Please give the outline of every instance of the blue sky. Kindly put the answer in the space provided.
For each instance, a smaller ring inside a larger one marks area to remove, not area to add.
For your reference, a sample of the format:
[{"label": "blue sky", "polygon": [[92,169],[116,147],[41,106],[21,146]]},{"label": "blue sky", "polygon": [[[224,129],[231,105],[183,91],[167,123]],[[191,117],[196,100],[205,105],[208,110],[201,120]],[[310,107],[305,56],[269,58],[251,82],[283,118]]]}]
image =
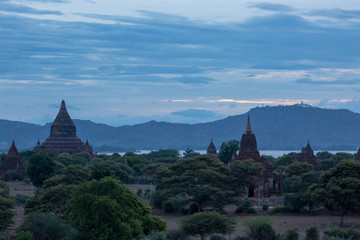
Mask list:
[{"label": "blue sky", "polygon": [[107,0],[0,0],[0,119],[17,120],[41,124],[54,120],[62,99],[66,101],[70,115],[74,118],[91,120],[115,126],[145,122],[151,120],[187,123],[206,122],[246,112],[253,107],[265,105],[290,105],[302,101],[313,106],[329,108],[346,108],[360,113],[360,1],[285,1],[191,0],[135,0],[129,1]]}]

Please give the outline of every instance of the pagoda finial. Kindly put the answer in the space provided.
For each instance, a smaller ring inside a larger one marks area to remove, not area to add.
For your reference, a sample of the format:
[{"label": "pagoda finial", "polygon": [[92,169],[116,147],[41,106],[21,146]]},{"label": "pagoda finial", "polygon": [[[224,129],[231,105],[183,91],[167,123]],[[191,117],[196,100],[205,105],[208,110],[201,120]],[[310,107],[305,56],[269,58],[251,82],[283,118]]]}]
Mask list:
[{"label": "pagoda finial", "polygon": [[15,143],[13,139],[12,141],[12,143],[11,147],[15,147]]},{"label": "pagoda finial", "polygon": [[307,146],[308,147],[310,147],[310,143],[308,139]]},{"label": "pagoda finial", "polygon": [[251,128],[250,119],[249,115],[248,114],[248,118],[246,130],[246,134],[252,134],[253,133]]},{"label": "pagoda finial", "polygon": [[61,105],[61,107],[65,107],[65,102],[66,101],[62,100]]}]

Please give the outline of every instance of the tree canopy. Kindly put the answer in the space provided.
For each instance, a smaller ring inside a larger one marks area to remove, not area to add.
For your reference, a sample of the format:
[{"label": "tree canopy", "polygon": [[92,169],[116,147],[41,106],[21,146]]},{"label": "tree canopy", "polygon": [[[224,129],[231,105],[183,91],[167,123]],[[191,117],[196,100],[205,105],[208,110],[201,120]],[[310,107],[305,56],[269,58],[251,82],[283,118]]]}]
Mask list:
[{"label": "tree canopy", "polygon": [[224,142],[221,144],[219,152],[219,159],[226,164],[228,164],[231,160],[234,155],[235,159],[237,155],[237,151],[239,150],[240,146],[240,142],[236,140],[229,140],[231,141]]},{"label": "tree canopy", "polygon": [[146,204],[129,189],[114,178],[106,177],[99,180],[95,180],[81,184],[77,186],[71,198],[67,203],[67,207],[66,218],[68,222],[87,235],[87,239],[93,240],[112,239],[116,240],[127,239],[131,239],[142,234],[148,235],[151,231],[162,231],[166,230],[166,222],[160,218],[151,215],[151,207]]},{"label": "tree canopy", "polygon": [[12,222],[12,218],[14,214],[12,210],[11,210],[14,204],[14,199],[10,197],[9,193],[9,189],[8,185],[4,182],[0,180],[0,232],[8,227]]},{"label": "tree canopy", "polygon": [[49,154],[45,153],[38,153],[34,155],[29,159],[29,163],[27,169],[27,174],[34,185],[34,186],[38,187],[42,185],[44,180],[45,180],[53,176],[55,167],[55,162],[54,160]]}]

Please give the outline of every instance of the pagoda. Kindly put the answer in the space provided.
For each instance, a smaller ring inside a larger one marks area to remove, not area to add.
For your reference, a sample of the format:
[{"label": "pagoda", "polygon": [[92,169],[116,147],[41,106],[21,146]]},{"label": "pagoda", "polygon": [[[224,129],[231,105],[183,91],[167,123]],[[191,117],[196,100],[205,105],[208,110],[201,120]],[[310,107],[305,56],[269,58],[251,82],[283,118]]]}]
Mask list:
[{"label": "pagoda", "polygon": [[217,150],[213,142],[213,139],[211,139],[211,141],[207,149],[207,154],[217,156]]},{"label": "pagoda", "polygon": [[360,162],[360,147],[355,155],[355,161]]},{"label": "pagoda", "polygon": [[60,110],[51,126],[50,135],[41,145],[39,139],[34,149],[35,152],[45,152],[66,153],[73,154],[82,152],[86,152],[93,156],[93,151],[87,140],[85,144],[76,136],[76,127],[67,111],[64,99],[61,103]]},{"label": "pagoda", "polygon": [[[17,148],[16,148],[14,140],[13,140],[11,146],[3,163],[1,164],[0,169],[0,179],[3,180],[22,180],[27,177],[26,176],[26,170],[25,166],[21,160]],[[11,179],[7,179],[7,174],[11,172],[15,174],[9,178]]]},{"label": "pagoda", "polygon": [[321,166],[318,162],[317,164],[316,158],[308,140],[307,145],[306,147],[302,148],[301,153],[297,154],[295,158],[295,162],[302,162],[310,164],[313,166],[313,170],[315,171],[319,171],[321,170]]},{"label": "pagoda", "polygon": [[[257,176],[256,180],[259,185],[257,189],[250,187],[248,188],[247,197],[270,197],[274,195],[280,196],[283,194],[282,187],[282,173],[277,177],[273,172],[272,164],[263,156],[260,157],[260,153],[257,149],[257,143],[256,138],[251,128],[250,118],[248,114],[247,125],[245,132],[242,136],[240,144],[240,148],[239,153],[235,161],[251,160],[262,165],[262,171],[259,176]],[[233,158],[231,162],[234,162]]]}]

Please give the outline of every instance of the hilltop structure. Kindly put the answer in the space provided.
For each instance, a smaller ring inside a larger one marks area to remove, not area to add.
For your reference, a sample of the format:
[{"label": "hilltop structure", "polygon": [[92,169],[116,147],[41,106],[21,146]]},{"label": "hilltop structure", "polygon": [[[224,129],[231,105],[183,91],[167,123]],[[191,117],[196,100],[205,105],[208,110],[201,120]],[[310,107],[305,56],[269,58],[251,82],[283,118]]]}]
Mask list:
[{"label": "hilltop structure", "polygon": [[263,156],[260,157],[260,153],[257,149],[257,143],[256,138],[251,128],[250,119],[249,114],[248,116],[247,125],[246,130],[241,139],[239,153],[236,159],[237,161],[241,161],[249,159],[253,160],[256,163],[260,163],[263,167],[261,174],[257,177],[257,181],[260,186],[256,189],[249,187],[247,197],[270,197],[274,195],[280,196],[283,194],[282,187],[282,175],[281,171],[278,177],[273,172],[272,164]]},{"label": "hilltop structure", "polygon": [[207,154],[212,155],[217,157],[217,150],[213,142],[213,139],[211,139],[211,141],[207,149]]},{"label": "hilltop structure", "polygon": [[[25,166],[21,160],[17,148],[16,148],[14,140],[13,140],[10,148],[4,161],[1,165],[0,168],[0,180],[22,180],[26,178],[26,170]],[[12,174],[9,173],[14,173]]]},{"label": "hilltop structure", "polygon": [[317,164],[316,158],[308,140],[307,145],[306,147],[302,148],[301,153],[297,154],[295,158],[295,162],[302,162],[310,164],[313,166],[313,170],[315,171],[319,171],[321,170],[321,166],[318,162]]},{"label": "hilltop structure", "polygon": [[45,152],[66,153],[73,154],[82,152],[86,152],[93,156],[93,151],[87,140],[85,144],[76,136],[76,127],[67,111],[64,99],[61,103],[61,106],[59,112],[51,126],[50,135],[41,145],[39,139],[34,149],[35,152]]}]

